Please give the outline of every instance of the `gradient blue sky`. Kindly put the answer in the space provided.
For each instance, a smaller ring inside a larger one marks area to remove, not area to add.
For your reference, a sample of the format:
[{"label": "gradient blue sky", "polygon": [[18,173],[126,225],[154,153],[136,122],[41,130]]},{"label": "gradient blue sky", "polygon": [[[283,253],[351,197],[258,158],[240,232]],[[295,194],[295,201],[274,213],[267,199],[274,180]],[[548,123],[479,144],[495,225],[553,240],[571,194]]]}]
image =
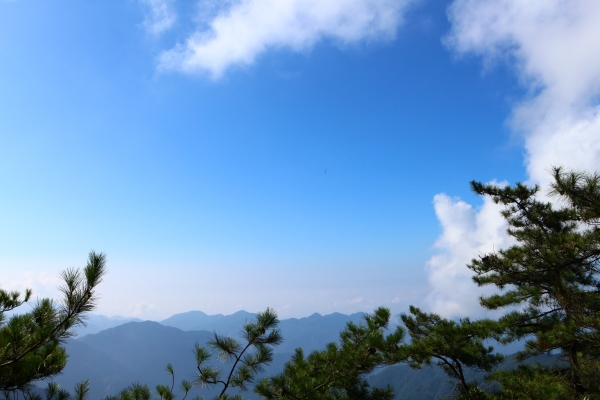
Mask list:
[{"label": "gradient blue sky", "polygon": [[[38,295],[54,295],[59,270],[83,265],[90,249],[107,253],[109,273],[100,289],[99,313],[157,319],[192,309],[227,314],[242,309],[257,311],[272,306],[284,317],[299,317],[314,313],[369,311],[380,304],[400,313],[412,303],[450,315],[469,313],[477,297],[460,291],[453,280],[468,259],[503,239],[489,239],[484,233],[466,238],[465,225],[486,232],[485,204],[469,192],[469,180],[542,181],[539,171],[556,163],[595,169],[598,158],[598,43],[588,29],[572,33],[572,43],[589,42],[574,50],[593,58],[582,79],[559,51],[552,43],[545,30],[586,28],[588,15],[600,15],[594,1],[574,1],[568,27],[559,1],[523,8],[517,0],[449,1],[331,0],[331,10],[314,9],[313,0],[288,0],[294,10],[279,15],[269,0],[218,2],[169,0],[74,2],[70,1],[0,0],[0,268],[3,288],[33,287]],[[586,80],[565,106],[561,81]],[[560,123],[535,113],[538,106],[565,111]],[[355,16],[373,11],[373,20],[365,26],[352,22]],[[290,31],[270,30],[269,21],[279,19]],[[591,131],[576,137],[571,132],[589,121]],[[581,155],[566,149],[557,138],[577,145]],[[452,243],[469,243],[458,257]],[[505,23],[487,19],[512,13]],[[536,62],[545,57],[555,68]],[[470,284],[463,270],[460,284]]]}]

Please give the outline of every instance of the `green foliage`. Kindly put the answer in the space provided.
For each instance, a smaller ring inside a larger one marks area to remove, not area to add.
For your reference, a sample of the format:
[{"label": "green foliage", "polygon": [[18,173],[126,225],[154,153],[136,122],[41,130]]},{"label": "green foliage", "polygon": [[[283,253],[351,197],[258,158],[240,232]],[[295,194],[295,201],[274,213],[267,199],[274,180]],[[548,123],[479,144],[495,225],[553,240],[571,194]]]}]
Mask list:
[{"label": "green foliage", "polygon": [[45,396],[46,394],[45,400],[66,400],[70,397],[70,393],[64,389],[60,387],[57,383],[49,382],[45,391]]},{"label": "green foliage", "polygon": [[[124,389],[116,396],[109,396],[104,399],[106,400],[150,400],[152,395],[151,391],[147,385],[135,382],[128,387]],[[172,392],[172,388],[170,388],[171,394]],[[174,396],[170,397],[173,398]]]},{"label": "green foliage", "polygon": [[[71,398],[71,394],[66,390],[62,388],[59,384],[53,382],[49,382],[44,390],[44,397],[40,396],[39,394],[32,391],[30,387],[23,388],[21,392],[25,400],[68,400]],[[75,400],[89,400],[89,380],[78,383],[75,387]],[[10,394],[12,394],[14,399],[16,396],[16,391],[6,391],[4,392],[6,400],[10,400]]]},{"label": "green foliage", "polygon": [[256,375],[264,370],[264,366],[268,365],[273,359],[273,347],[279,344],[283,339],[277,327],[279,323],[276,312],[268,307],[264,312],[258,314],[255,322],[245,323],[241,336],[245,343],[229,337],[219,335],[215,333],[213,341],[209,342],[209,346],[217,352],[217,359],[232,364],[231,369],[225,374],[218,368],[206,364],[211,356],[210,352],[196,344],[194,351],[197,365],[197,376],[195,383],[201,386],[211,386],[222,385],[222,390],[216,399],[232,399],[241,398],[237,396],[231,397],[225,392],[230,388],[236,388],[244,391],[248,389],[248,385],[254,382]]},{"label": "green foliage", "polygon": [[[173,400],[175,397],[174,391],[175,381],[175,373],[171,364],[167,364],[166,371],[171,375],[171,385],[157,385],[156,390],[162,400]],[[131,386],[123,392],[132,396],[137,394],[150,396],[150,391],[148,387],[144,385],[137,384],[136,386]],[[184,392],[184,396],[182,400],[186,398],[193,386],[191,382],[184,380],[180,382],[180,389]],[[118,400],[129,400],[122,397]],[[139,400],[132,397],[132,400]]]},{"label": "green foliage", "polygon": [[469,389],[465,390],[461,387],[457,387],[456,394],[456,398],[459,400],[484,400],[491,399],[490,395],[483,390],[477,386],[471,386]]},{"label": "green foliage", "polygon": [[74,389],[75,399],[78,400],[85,400],[89,398],[90,389],[89,386],[89,379],[77,384]]},{"label": "green foliage", "polygon": [[571,385],[565,374],[555,369],[544,367],[538,364],[532,365],[519,365],[516,369],[501,371],[494,371],[488,379],[500,383],[502,387],[502,391],[490,395],[491,398],[500,399],[529,399],[533,400],[540,399],[562,400],[573,399],[573,395]]},{"label": "green foliage", "polygon": [[61,301],[56,303],[49,299],[38,299],[29,312],[12,316],[6,321],[5,312],[13,310],[31,299],[31,290],[26,290],[23,297],[17,292],[7,292],[0,289],[0,390],[11,391],[26,389],[28,384],[34,380],[45,379],[56,375],[61,372],[65,365],[67,356],[61,344],[74,334],[74,328],[84,322],[85,314],[95,308],[96,302],[95,288],[101,281],[106,271],[104,254],[90,252],[87,265],[83,270],[67,269],[61,273],[64,284],[60,287],[63,297]]},{"label": "green foliage", "polygon": [[255,392],[268,399],[390,399],[393,395],[390,389],[370,389],[364,377],[378,367],[397,363],[395,358],[398,347],[404,336],[404,331],[400,327],[386,337],[385,332],[389,324],[390,314],[389,309],[379,308],[372,314],[365,317],[365,324],[356,325],[350,322],[340,336],[340,344],[331,343],[326,346],[325,350],[312,352],[307,358],[300,347],[286,365],[282,374],[262,380],[255,388]]},{"label": "green foliage", "polygon": [[[598,393],[594,381],[588,380],[596,374],[600,349],[600,282],[598,278],[600,254],[600,179],[598,175],[564,171],[559,168],[553,168],[554,181],[551,193],[565,206],[557,207],[537,199],[538,186],[531,188],[521,185],[502,187],[472,182],[473,190],[479,194],[492,196],[494,201],[506,206],[503,214],[509,225],[508,233],[517,240],[517,244],[507,249],[485,255],[473,261],[468,267],[475,272],[474,281],[480,285],[496,285],[502,293],[482,298],[480,304],[491,310],[512,306],[514,310],[499,320],[505,326],[504,342],[526,338],[526,347],[520,358],[556,351],[560,352],[568,364],[568,368],[562,372],[567,375],[572,397],[580,397],[584,394]],[[543,374],[550,379],[561,372],[541,369],[528,374],[522,369],[515,372],[515,377],[540,380]]]},{"label": "green foliage", "polygon": [[481,396],[477,387],[469,384],[465,376],[465,367],[475,370],[484,371],[490,371],[505,359],[502,355],[493,353],[493,347],[483,345],[484,341],[497,334],[500,327],[495,321],[489,320],[472,321],[466,317],[458,322],[445,319],[435,314],[428,314],[415,307],[410,306],[410,315],[402,314],[401,318],[406,327],[411,338],[411,343],[400,347],[400,359],[408,361],[410,366],[414,368],[420,368],[423,364],[431,365],[432,359],[436,359],[439,366],[451,377],[458,381],[458,388],[463,398],[477,398]]}]

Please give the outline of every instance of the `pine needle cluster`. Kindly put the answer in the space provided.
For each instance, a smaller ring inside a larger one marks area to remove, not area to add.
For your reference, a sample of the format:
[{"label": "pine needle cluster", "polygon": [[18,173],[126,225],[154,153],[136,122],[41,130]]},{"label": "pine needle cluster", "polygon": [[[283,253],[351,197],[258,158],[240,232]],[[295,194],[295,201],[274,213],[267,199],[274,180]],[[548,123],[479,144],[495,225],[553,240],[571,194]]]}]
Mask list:
[{"label": "pine needle cluster", "polygon": [[48,299],[37,299],[33,304],[30,312],[19,314],[14,314],[7,318],[6,313],[14,310],[31,299],[32,291],[28,289],[22,294],[16,291],[8,292],[0,289],[0,390],[9,392],[26,389],[31,381],[50,378],[60,373],[66,364],[67,356],[62,345],[66,339],[74,335],[74,328],[84,323],[86,313],[94,309],[97,301],[95,289],[106,273],[105,254],[90,252],[86,266],[83,270],[67,269],[60,274],[64,284],[60,287],[62,298],[58,303]]}]

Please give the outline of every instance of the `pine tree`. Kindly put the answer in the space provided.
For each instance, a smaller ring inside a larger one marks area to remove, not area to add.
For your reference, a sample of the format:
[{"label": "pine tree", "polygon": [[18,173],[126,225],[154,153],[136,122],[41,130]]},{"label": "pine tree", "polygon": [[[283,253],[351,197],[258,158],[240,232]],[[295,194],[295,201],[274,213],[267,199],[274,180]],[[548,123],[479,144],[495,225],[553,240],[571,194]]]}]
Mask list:
[{"label": "pine tree", "polygon": [[[516,239],[517,244],[507,249],[483,255],[468,266],[475,272],[474,281],[479,285],[495,285],[501,292],[481,299],[481,304],[489,310],[508,308],[514,309],[499,320],[506,328],[503,340],[507,342],[526,338],[525,350],[520,354],[520,358],[559,351],[568,368],[548,370],[548,375],[554,375],[557,382],[567,375],[572,395],[578,397],[586,393],[598,393],[598,382],[593,380],[594,374],[598,374],[598,358],[600,354],[600,282],[598,278],[600,254],[600,180],[599,175],[565,171],[560,168],[553,168],[554,182],[551,193],[556,199],[558,206],[536,199],[539,187],[530,188],[522,184],[503,187],[472,182],[472,188],[477,194],[491,196],[495,202],[506,206],[503,214],[509,225],[508,233]],[[540,374],[542,370],[535,370],[530,375]]]},{"label": "pine tree", "polygon": [[[138,383],[134,383],[120,393],[119,400],[141,400],[140,398],[147,395],[149,400],[150,396],[150,391],[147,386]],[[175,382],[175,373],[172,364],[167,364],[166,370],[171,377],[171,385],[164,385],[160,384],[156,386],[156,390],[161,400],[173,400],[176,396],[174,392]],[[179,388],[184,392],[184,396],[182,400],[185,400],[193,386],[191,382],[186,380],[182,380]]]},{"label": "pine tree", "polygon": [[67,269],[61,273],[64,284],[60,287],[63,297],[61,301],[56,303],[49,299],[38,299],[28,313],[13,315],[7,319],[5,313],[15,309],[31,299],[32,291],[27,289],[23,295],[17,291],[9,292],[0,289],[0,391],[13,391],[26,389],[31,381],[53,377],[61,372],[66,363],[67,356],[62,345],[67,338],[74,336],[74,328],[84,323],[85,314],[95,309],[97,298],[95,288],[101,281],[106,271],[104,254],[90,252],[87,265],[83,270]]},{"label": "pine tree", "polygon": [[[194,351],[197,365],[197,376],[194,383],[201,387],[206,386],[221,386],[221,393],[215,398],[221,400],[230,398],[241,399],[239,395],[231,397],[227,392],[228,389],[233,388],[244,391],[248,390],[248,385],[254,382],[257,374],[264,371],[264,367],[273,360],[273,347],[281,343],[283,339],[278,328],[279,320],[276,313],[273,309],[267,308],[264,312],[258,313],[255,322],[249,322],[244,325],[241,335],[245,344],[233,338],[220,335],[215,332],[214,339],[208,343],[211,348],[217,352],[217,358],[223,361],[231,363],[231,368],[225,374],[218,368],[206,364],[211,356],[210,351],[196,344]],[[161,392],[161,397],[165,400],[171,400],[165,397]],[[161,390],[166,393],[165,388]]]},{"label": "pine tree", "polygon": [[294,356],[285,366],[282,374],[262,380],[254,390],[266,399],[340,399],[356,399],[385,400],[393,397],[392,389],[371,389],[364,378],[377,367],[395,364],[398,347],[404,336],[404,331],[400,327],[386,336],[385,331],[390,323],[390,311],[385,308],[378,308],[373,314],[366,316],[363,324],[348,323],[346,329],[340,333],[340,344],[329,343],[324,350],[314,351],[306,358],[301,348],[297,349]]},{"label": "pine tree", "polygon": [[[412,342],[400,347],[400,360],[406,360],[412,368],[419,368],[423,365],[431,365],[433,359],[437,360],[437,365],[441,367],[446,374],[457,381],[457,392],[462,395],[480,393],[477,385],[468,382],[465,376],[466,368],[481,371],[490,371],[505,359],[501,354],[493,353],[493,347],[484,345],[484,341],[496,335],[499,327],[495,321],[489,320],[472,321],[466,317],[458,322],[446,319],[435,314],[425,313],[416,307],[410,306],[410,315],[402,313],[401,318],[409,333]],[[475,398],[472,394],[470,398]]]}]

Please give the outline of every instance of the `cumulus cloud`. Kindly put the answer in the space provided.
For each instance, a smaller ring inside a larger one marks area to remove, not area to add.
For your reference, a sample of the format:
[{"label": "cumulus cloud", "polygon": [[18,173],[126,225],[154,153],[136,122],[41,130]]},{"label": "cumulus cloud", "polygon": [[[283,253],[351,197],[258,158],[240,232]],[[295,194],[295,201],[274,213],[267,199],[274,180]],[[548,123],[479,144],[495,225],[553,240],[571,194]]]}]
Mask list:
[{"label": "cumulus cloud", "polygon": [[240,0],[233,2],[226,2],[227,6],[207,21],[199,21],[199,28],[184,41],[160,56],[159,68],[163,70],[173,70],[188,73],[207,73],[214,78],[219,78],[231,66],[252,64],[259,55],[270,49],[285,48],[297,51],[309,50],[315,43],[324,38],[330,38],[345,44],[368,40],[392,39],[395,35],[397,28],[401,24],[403,12],[411,0]]},{"label": "cumulus cloud", "polygon": [[[530,182],[542,184],[542,196],[550,178],[548,171],[553,165],[561,165],[571,169],[599,170],[600,149],[600,117],[599,113],[600,83],[600,2],[593,0],[553,0],[526,2],[519,0],[455,0],[448,10],[451,30],[445,41],[449,49],[459,55],[473,54],[481,58],[488,69],[499,63],[508,64],[514,71],[522,85],[529,90],[529,95],[514,106],[509,121],[515,132],[522,136],[527,154],[525,162]],[[491,250],[490,244],[495,242],[496,250],[510,243],[498,220],[484,217],[495,207],[487,200],[479,211],[460,201],[452,201],[443,194],[435,197],[435,208],[443,230],[437,244],[442,252],[429,260],[428,268],[432,291],[429,299],[434,309],[449,316],[469,314],[476,311],[468,305],[475,287],[465,266],[468,261],[482,252]],[[499,219],[498,210],[493,210]]]},{"label": "cumulus cloud", "polygon": [[450,8],[449,13],[452,30],[447,39],[448,46],[459,54],[472,53],[480,56],[488,63],[503,61],[511,64],[523,85],[532,91],[530,97],[514,107],[511,122],[515,130],[523,134],[527,153],[527,168],[531,181],[544,183],[548,178],[547,172],[550,166],[560,164],[572,168],[597,169],[600,152],[600,118],[599,114],[600,72],[600,2],[593,0],[525,2],[517,0],[456,0]]},{"label": "cumulus cloud", "polygon": [[145,18],[143,25],[147,32],[155,36],[159,35],[170,29],[176,21],[176,15],[173,6],[173,0],[140,0],[145,9]]},{"label": "cumulus cloud", "polygon": [[478,298],[489,290],[479,288],[471,282],[472,273],[466,266],[474,257],[505,247],[511,243],[511,238],[506,235],[506,224],[500,213],[501,207],[493,202],[490,198],[486,198],[482,206],[478,210],[460,199],[454,199],[444,194],[439,194],[434,197],[434,208],[442,229],[442,233],[434,245],[440,251],[427,262],[427,270],[432,290],[427,299],[432,311],[448,317],[472,315],[480,309]]}]

